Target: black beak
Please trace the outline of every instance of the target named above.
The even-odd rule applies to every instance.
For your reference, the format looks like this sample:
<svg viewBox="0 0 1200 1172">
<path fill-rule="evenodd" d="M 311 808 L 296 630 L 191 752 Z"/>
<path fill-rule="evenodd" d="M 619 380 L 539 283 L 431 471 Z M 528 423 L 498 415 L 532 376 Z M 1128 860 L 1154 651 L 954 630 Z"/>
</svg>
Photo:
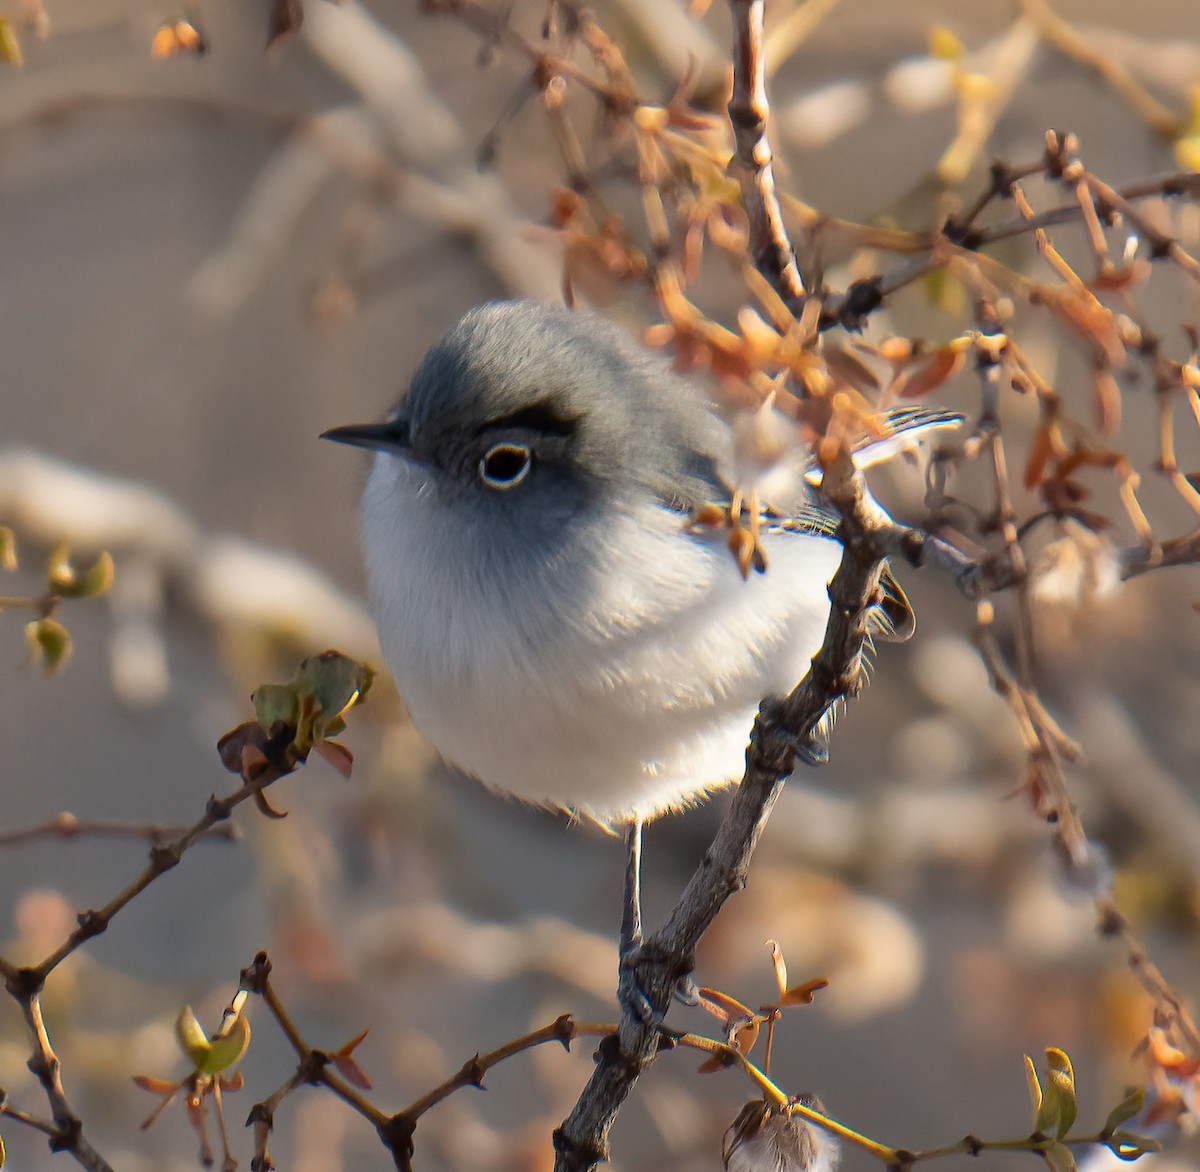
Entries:
<svg viewBox="0 0 1200 1172">
<path fill-rule="evenodd" d="M 391 420 L 377 423 L 348 425 L 332 428 L 322 433 L 320 438 L 348 445 L 374 450 L 408 450 L 409 446 L 408 428 L 399 421 Z"/>
</svg>

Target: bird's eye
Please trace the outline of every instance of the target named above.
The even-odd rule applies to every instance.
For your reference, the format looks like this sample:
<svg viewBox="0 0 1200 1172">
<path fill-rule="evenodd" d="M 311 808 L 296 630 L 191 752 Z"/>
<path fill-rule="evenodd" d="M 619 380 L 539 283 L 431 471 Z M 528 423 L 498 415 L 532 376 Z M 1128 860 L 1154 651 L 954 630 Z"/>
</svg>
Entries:
<svg viewBox="0 0 1200 1172">
<path fill-rule="evenodd" d="M 515 487 L 521 483 L 529 472 L 532 462 L 532 453 L 529 447 L 514 443 L 499 443 L 490 448 L 480 460 L 479 473 L 484 483 L 497 490 L 507 490 Z"/>
</svg>

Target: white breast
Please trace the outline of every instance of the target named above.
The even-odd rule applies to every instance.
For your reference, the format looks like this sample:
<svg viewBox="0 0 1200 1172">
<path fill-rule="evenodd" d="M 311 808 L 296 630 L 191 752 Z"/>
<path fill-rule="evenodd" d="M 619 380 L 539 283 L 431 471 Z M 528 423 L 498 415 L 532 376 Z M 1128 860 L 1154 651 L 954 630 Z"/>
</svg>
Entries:
<svg viewBox="0 0 1200 1172">
<path fill-rule="evenodd" d="M 372 598 L 384 651 L 414 721 L 447 759 L 495 788 L 532 802 L 562 807 L 609 824 L 695 802 L 711 789 L 740 778 L 754 712 L 764 695 L 786 691 L 802 677 L 823 638 L 828 611 L 826 587 L 841 554 L 835 542 L 815 536 L 773 533 L 764 539 L 769 571 L 743 580 L 719 535 L 703 539 L 682 532 L 679 515 L 649 503 L 588 530 L 587 553 L 598 568 L 583 591 L 571 564 L 531 581 L 482 562 L 462 532 L 447 524 L 429 485 L 418 491 L 413 467 L 385 454 L 377 455 L 364 497 L 363 518 Z"/>
</svg>

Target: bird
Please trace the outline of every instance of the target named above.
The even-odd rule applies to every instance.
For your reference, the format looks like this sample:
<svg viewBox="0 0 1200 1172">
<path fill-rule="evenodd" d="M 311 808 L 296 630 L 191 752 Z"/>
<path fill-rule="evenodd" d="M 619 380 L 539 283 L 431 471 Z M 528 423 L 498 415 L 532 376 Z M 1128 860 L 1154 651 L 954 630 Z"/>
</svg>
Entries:
<svg viewBox="0 0 1200 1172">
<path fill-rule="evenodd" d="M 370 600 L 384 655 L 413 721 L 447 761 L 499 792 L 611 827 L 630 825 L 693 805 L 742 776 L 748 734 L 761 700 L 793 688 L 822 644 L 829 611 L 827 586 L 840 561 L 836 513 L 818 503 L 803 475 L 790 511 L 764 510 L 759 538 L 768 569 L 746 575 L 731 555 L 723 533 L 694 521 L 704 506 L 734 499 L 734 434 L 696 385 L 607 319 L 526 300 L 489 302 L 471 310 L 424 356 L 402 397 L 382 422 L 335 427 L 322 437 L 375 452 L 361 501 L 362 537 Z M 894 432 L 925 432 L 957 419 L 945 412 L 903 411 Z"/>
</svg>

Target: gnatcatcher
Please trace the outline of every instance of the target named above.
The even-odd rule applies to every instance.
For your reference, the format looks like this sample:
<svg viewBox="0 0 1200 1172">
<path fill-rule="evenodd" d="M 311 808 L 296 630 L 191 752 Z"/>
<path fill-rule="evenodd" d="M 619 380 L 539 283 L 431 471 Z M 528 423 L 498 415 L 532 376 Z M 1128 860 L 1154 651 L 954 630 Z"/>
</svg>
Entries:
<svg viewBox="0 0 1200 1172">
<path fill-rule="evenodd" d="M 769 569 L 744 578 L 721 533 L 689 522 L 701 505 L 730 502 L 734 433 L 710 411 L 696 387 L 610 322 L 529 301 L 488 303 L 471 311 L 426 354 L 406 393 L 383 423 L 334 428 L 324 438 L 376 450 L 362 501 L 363 536 L 371 600 L 385 656 L 414 722 L 448 760 L 498 791 L 610 824 L 631 824 L 693 803 L 742 775 L 749 731 L 760 700 L 795 686 L 823 641 L 829 607 L 827 585 L 841 558 L 833 516 L 817 507 L 801 473 L 789 509 L 763 517 L 762 546 Z M 895 428 L 913 432 L 958 421 L 942 412 L 902 412 Z"/>
</svg>

